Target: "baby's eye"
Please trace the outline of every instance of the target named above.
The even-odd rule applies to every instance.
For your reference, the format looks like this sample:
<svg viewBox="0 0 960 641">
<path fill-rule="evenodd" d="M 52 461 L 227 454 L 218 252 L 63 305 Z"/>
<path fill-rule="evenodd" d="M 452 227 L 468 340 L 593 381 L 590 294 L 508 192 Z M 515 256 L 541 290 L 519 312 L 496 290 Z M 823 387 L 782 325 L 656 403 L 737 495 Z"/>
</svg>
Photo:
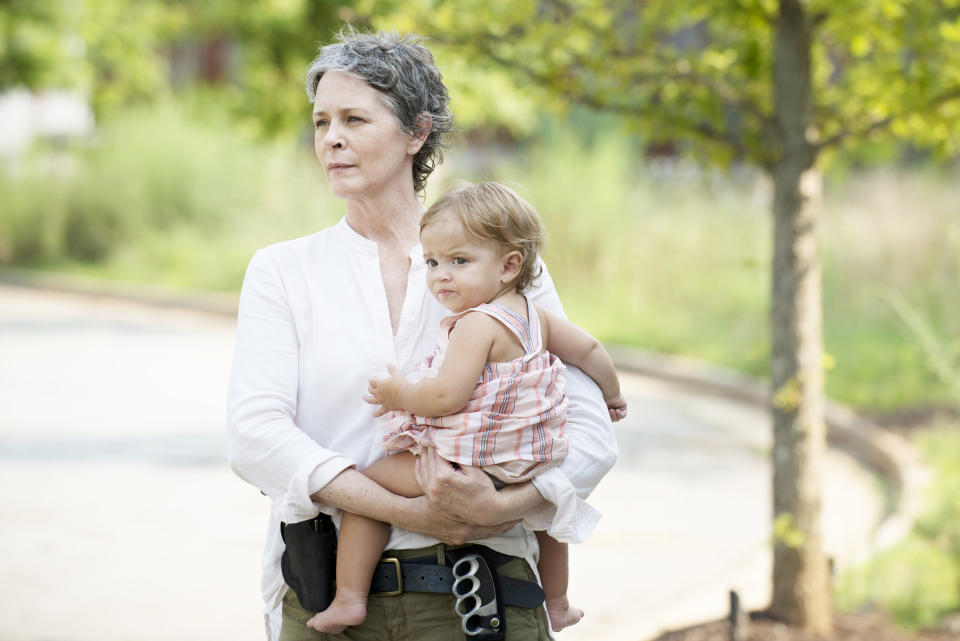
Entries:
<svg viewBox="0 0 960 641">
<path fill-rule="evenodd" d="M 437 262 L 435 259 L 431 258 L 426 258 L 425 261 L 426 265 L 430 267 L 435 267 L 437 266 Z"/>
<path fill-rule="evenodd" d="M 452 262 L 457 265 L 462 265 L 467 263 L 468 262 L 466 258 L 460 257 L 455 257 Z"/>
</svg>

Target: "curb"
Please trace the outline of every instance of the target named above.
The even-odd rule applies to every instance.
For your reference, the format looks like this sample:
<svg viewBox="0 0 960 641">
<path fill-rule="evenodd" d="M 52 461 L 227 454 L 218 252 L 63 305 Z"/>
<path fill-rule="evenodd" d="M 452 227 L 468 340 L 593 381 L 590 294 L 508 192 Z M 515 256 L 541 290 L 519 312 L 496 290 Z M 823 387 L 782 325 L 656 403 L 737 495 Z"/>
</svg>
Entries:
<svg viewBox="0 0 960 641">
<path fill-rule="evenodd" d="M 162 308 L 194 311 L 220 316 L 236 318 L 238 305 L 238 295 L 208 290 L 196 290 L 101 279 L 92 277 L 17 268 L 0 268 L 0 285 L 19 287 L 104 299 L 135 303 Z"/>
<path fill-rule="evenodd" d="M 845 452 L 885 481 L 883 490 L 886 498 L 883 517 L 876 528 L 872 539 L 856 561 L 862 561 L 902 539 L 909 531 L 919 513 L 921 490 L 929 480 L 929 472 L 921 463 L 914 449 L 907 439 L 877 425 L 845 406 L 827 400 L 824 410 L 828 444 Z M 672 382 L 693 389 L 700 393 L 738 401 L 760 407 L 769 407 L 769 382 L 683 356 L 668 355 L 623 345 L 607 345 L 608 350 L 618 369 Z"/>
</svg>

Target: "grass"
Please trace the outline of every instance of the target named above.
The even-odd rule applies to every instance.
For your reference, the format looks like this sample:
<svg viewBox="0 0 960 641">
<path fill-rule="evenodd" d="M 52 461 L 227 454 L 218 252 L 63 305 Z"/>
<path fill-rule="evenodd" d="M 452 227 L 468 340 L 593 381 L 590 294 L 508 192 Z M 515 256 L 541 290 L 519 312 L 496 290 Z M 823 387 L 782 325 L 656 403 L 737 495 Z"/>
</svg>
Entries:
<svg viewBox="0 0 960 641">
<path fill-rule="evenodd" d="M 6 197 L 0 211 L 0 263 L 174 286 L 238 291 L 248 259 L 257 248 L 334 223 L 343 213 L 343 205 L 325 194 L 317 166 L 307 163 L 302 149 L 293 144 L 255 142 L 242 138 L 226 124 L 194 122 L 176 104 L 135 111 L 107 125 L 92 146 L 65 154 L 40 150 L 17 167 L 14 175 L 0 173 L 0 188 Z"/>
<path fill-rule="evenodd" d="M 835 592 L 835 603 L 840 609 L 850 611 L 874 604 L 892 613 L 900 625 L 912 629 L 934 626 L 943 615 L 960 610 L 960 424 L 941 423 L 935 428 L 920 434 L 914 439 L 933 472 L 933 480 L 927 490 L 924 510 L 911 533 L 903 540 L 878 554 L 862 566 L 843 573 L 838 579 Z"/>
<path fill-rule="evenodd" d="M 960 286 L 960 223 L 956 207 L 960 193 L 956 179 L 889 172 L 862 177 L 838 188 L 837 197 L 827 200 L 824 230 L 824 313 L 828 351 L 838 356 L 838 366 L 831 376 L 838 397 L 856 405 L 889 408 L 918 404 L 950 404 L 956 401 L 955 387 L 937 364 L 938 352 L 948 359 L 954 372 L 960 373 L 960 307 L 957 303 Z M 929 337 L 927 344 L 898 309 L 898 300 L 919 319 Z"/>
<path fill-rule="evenodd" d="M 545 256 L 572 319 L 605 340 L 692 356 L 762 376 L 767 371 L 770 239 L 769 184 L 751 173 L 704 173 L 689 166 L 644 161 L 624 132 L 608 129 L 581 135 L 560 127 L 543 136 L 539 144 L 491 158 L 459 146 L 431 182 L 428 203 L 454 178 L 495 178 L 515 184 L 539 209 L 550 231 Z M 324 228 L 342 216 L 343 204 L 328 197 L 317 163 L 300 144 L 251 142 L 221 121 L 196 122 L 174 105 L 145 109 L 106 124 L 94 146 L 66 153 L 37 153 L 11 172 L 0 172 L 0 263 L 177 286 L 237 291 L 248 259 L 257 247 Z M 960 195 L 957 179 L 928 173 L 874 173 L 827 184 L 823 228 L 825 347 L 835 365 L 828 375 L 828 395 L 859 407 L 882 410 L 950 403 L 956 387 L 942 375 L 960 361 L 960 220 L 955 214 Z M 920 319 L 920 324 L 907 322 L 902 310 Z"/>
<path fill-rule="evenodd" d="M 609 137 L 584 150 L 573 139 L 533 151 L 524 166 L 537 168 L 510 167 L 502 175 L 525 184 L 547 223 L 549 240 L 545 255 L 573 319 L 606 340 L 692 355 L 754 373 L 763 373 L 767 355 L 766 323 L 769 220 L 763 197 L 754 192 L 756 185 L 654 175 L 629 153 L 624 139 Z"/>
</svg>

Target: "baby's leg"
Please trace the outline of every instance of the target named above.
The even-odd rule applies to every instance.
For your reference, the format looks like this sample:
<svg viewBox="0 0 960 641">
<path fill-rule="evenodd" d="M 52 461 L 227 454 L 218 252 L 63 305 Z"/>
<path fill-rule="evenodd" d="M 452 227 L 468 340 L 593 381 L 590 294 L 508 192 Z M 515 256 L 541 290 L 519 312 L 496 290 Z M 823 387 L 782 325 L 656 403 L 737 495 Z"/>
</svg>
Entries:
<svg viewBox="0 0 960 641">
<path fill-rule="evenodd" d="M 546 599 L 546 606 L 550 620 L 552 631 L 558 632 L 566 627 L 576 624 L 583 616 L 583 611 L 570 606 L 567 595 L 568 579 L 568 546 L 550 537 L 544 532 L 538 531 L 537 536 L 540 547 L 540 557 L 538 568 Z"/>
<path fill-rule="evenodd" d="M 375 520 L 349 513 L 344 513 L 338 537 L 335 598 L 327 609 L 317 614 L 307 622 L 308 626 L 318 631 L 334 634 L 342 632 L 346 627 L 362 623 L 366 616 L 366 604 L 372 576 L 389 536 L 389 525 Z"/>
<path fill-rule="evenodd" d="M 307 622 L 308 626 L 319 631 L 334 634 L 342 632 L 346 627 L 362 623 L 366 615 L 366 604 L 372 576 L 389 537 L 389 524 L 350 513 L 344 513 L 338 537 L 337 568 L 337 587 L 334 600 L 326 610 L 317 614 Z M 383 487 L 395 493 L 410 497 L 420 496 L 422 492 L 416 481 L 414 471 L 415 458 L 406 452 L 379 460 L 362 472 Z"/>
<path fill-rule="evenodd" d="M 423 495 L 423 491 L 417 481 L 415 473 L 416 457 L 409 452 L 399 452 L 399 453 L 379 459 L 361 472 L 383 487 L 395 494 L 409 498 L 413 498 Z"/>
</svg>

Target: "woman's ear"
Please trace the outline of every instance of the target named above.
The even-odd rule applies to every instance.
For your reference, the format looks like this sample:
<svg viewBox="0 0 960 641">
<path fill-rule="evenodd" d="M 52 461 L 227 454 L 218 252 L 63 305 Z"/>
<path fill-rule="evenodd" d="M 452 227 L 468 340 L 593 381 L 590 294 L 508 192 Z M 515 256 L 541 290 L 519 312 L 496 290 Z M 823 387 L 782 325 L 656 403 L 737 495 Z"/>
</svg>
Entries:
<svg viewBox="0 0 960 641">
<path fill-rule="evenodd" d="M 507 284 L 513 281 L 518 277 L 523 265 L 524 260 L 521 252 L 515 250 L 509 252 L 502 257 L 502 267 L 500 279 L 502 283 Z"/>
<path fill-rule="evenodd" d="M 415 122 L 415 129 L 414 133 L 411 137 L 407 150 L 409 155 L 415 155 L 422 147 L 430 133 L 432 128 L 432 116 L 426 112 L 422 112 L 417 118 Z"/>
</svg>

